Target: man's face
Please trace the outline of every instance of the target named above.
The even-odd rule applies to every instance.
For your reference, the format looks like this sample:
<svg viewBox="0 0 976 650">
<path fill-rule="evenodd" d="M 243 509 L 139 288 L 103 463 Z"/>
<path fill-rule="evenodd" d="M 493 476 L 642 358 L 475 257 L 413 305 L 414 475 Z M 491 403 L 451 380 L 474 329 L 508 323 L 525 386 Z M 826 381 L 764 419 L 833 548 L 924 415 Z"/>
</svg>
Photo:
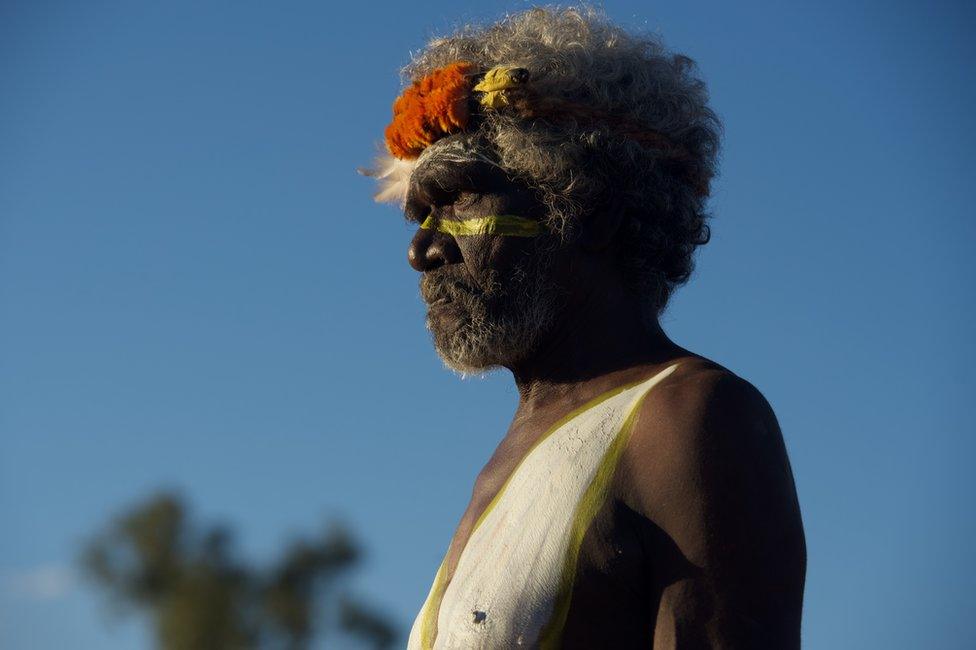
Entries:
<svg viewBox="0 0 976 650">
<path fill-rule="evenodd" d="M 431 229 L 418 229 L 407 254 L 411 265 L 421 273 L 420 292 L 428 307 L 427 324 L 438 353 L 448 367 L 463 373 L 476 373 L 494 366 L 512 367 L 530 355 L 554 323 L 565 290 L 554 280 L 557 238 L 544 234 L 533 238 L 495 235 L 454 236 Z M 414 172 L 406 206 L 407 218 L 420 222 L 432 214 L 436 220 L 455 221 L 502 215 L 513 215 L 541 221 L 546 212 L 530 189 L 508 177 L 504 171 L 486 159 L 454 155 L 443 158 L 433 155 L 422 162 Z"/>
</svg>

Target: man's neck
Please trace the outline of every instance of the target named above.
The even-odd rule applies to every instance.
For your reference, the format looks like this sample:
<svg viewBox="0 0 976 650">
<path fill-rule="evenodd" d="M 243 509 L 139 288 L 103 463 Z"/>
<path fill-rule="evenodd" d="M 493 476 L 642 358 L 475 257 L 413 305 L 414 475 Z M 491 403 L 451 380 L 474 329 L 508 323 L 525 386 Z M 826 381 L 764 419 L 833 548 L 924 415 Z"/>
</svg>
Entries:
<svg viewBox="0 0 976 650">
<path fill-rule="evenodd" d="M 527 414 L 566 402 L 583 401 L 628 380 L 626 370 L 640 366 L 664 362 L 688 352 L 671 342 L 655 318 L 651 324 L 646 322 L 635 299 L 621 289 L 609 292 L 591 292 L 577 304 L 570 306 L 532 358 L 511 368 L 520 396 L 518 411 Z"/>
</svg>

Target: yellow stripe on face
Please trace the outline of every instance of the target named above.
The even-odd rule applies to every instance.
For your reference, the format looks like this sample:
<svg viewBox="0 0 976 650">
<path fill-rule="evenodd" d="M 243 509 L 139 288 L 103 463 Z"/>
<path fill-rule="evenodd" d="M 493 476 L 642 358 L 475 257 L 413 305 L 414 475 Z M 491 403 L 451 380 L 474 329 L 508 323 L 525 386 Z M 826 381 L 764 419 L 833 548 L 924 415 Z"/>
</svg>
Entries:
<svg viewBox="0 0 976 650">
<path fill-rule="evenodd" d="M 495 235 L 521 237 L 533 237 L 542 234 L 542 225 L 534 220 L 512 215 L 489 216 L 458 221 L 442 220 L 435 220 L 434 215 L 429 215 L 420 226 L 423 229 L 430 229 L 454 236 Z"/>
</svg>

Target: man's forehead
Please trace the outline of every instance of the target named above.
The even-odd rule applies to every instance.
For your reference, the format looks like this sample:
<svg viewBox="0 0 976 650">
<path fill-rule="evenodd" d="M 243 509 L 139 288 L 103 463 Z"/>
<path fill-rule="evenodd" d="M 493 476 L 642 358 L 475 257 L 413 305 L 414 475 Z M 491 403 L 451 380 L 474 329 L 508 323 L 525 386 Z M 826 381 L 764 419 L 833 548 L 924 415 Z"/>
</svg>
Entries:
<svg viewBox="0 0 976 650">
<path fill-rule="evenodd" d="M 414 176 L 420 176 L 447 169 L 486 165 L 502 170 L 494 151 L 488 143 L 482 139 L 466 135 L 460 135 L 446 138 L 434 143 L 425 149 L 418 159 L 414 169 Z"/>
<path fill-rule="evenodd" d="M 430 153 L 425 152 L 423 160 L 419 160 L 411 176 L 407 198 L 404 204 L 404 215 L 408 222 L 423 222 L 429 215 L 433 206 L 452 204 L 462 194 L 476 194 L 485 197 L 479 204 L 481 209 L 488 209 L 497 204 L 497 208 L 507 210 L 516 209 L 518 218 L 540 219 L 540 204 L 534 191 L 514 174 L 502 167 L 490 149 L 466 147 L 458 143 L 446 143 L 441 147 L 430 147 Z"/>
<path fill-rule="evenodd" d="M 483 193 L 495 192 L 503 188 L 510 189 L 509 185 L 514 179 L 498 162 L 493 150 L 483 143 L 451 138 L 430 146 L 418 160 L 410 176 L 407 203 L 429 203 L 445 199 L 460 191 Z"/>
</svg>

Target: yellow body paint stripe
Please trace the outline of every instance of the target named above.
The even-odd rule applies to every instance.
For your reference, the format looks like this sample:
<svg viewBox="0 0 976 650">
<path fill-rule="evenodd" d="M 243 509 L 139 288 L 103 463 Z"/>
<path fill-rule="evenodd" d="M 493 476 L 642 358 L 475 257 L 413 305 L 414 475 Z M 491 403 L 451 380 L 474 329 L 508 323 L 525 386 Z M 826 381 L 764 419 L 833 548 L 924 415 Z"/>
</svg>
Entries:
<svg viewBox="0 0 976 650">
<path fill-rule="evenodd" d="M 436 633 L 436 614 L 439 613 L 440 604 L 446 589 L 445 567 L 447 558 L 445 557 L 439 567 L 434 579 L 434 584 L 429 602 L 425 604 L 420 635 L 420 646 L 425 650 L 432 650 L 434 640 Z"/>
<path fill-rule="evenodd" d="M 518 472 L 522 464 L 542 442 L 558 429 L 582 413 L 619 394 L 644 382 L 646 378 L 610 390 L 596 397 L 562 417 L 554 424 L 535 442 L 509 476 L 491 501 L 475 522 L 469 537 L 477 530 L 502 497 L 508 487 L 511 480 Z M 435 576 L 434 585 L 429 601 L 424 607 L 421 631 L 420 644 L 424 650 L 432 650 L 436 634 L 437 617 L 447 584 L 445 567 L 446 561 L 445 557 Z M 575 558 L 578 554 L 580 545 L 576 544 L 574 553 L 572 545 L 569 552 Z M 584 496 L 584 503 L 592 490 L 592 482 L 591 487 Z M 563 590 L 561 581 L 560 596 Z M 572 574 L 568 579 L 573 580 Z M 604 470 L 602 464 L 600 470 Z M 575 559 L 573 565 L 575 571 Z"/>
<path fill-rule="evenodd" d="M 559 648 L 563 630 L 569 611 L 580 549 L 585 535 L 597 513 L 606 501 L 617 464 L 629 440 L 641 406 L 648 393 L 645 393 L 632 408 L 616 437 L 604 456 L 594 477 L 576 508 L 574 515 L 569 544 L 564 560 L 556 602 L 552 616 L 541 633 L 539 647 L 543 650 Z"/>
<path fill-rule="evenodd" d="M 511 215 L 489 216 L 458 221 L 435 219 L 433 215 L 429 215 L 419 226 L 423 229 L 430 229 L 454 236 L 494 235 L 524 237 L 538 236 L 543 232 L 541 223 L 532 219 Z"/>
<path fill-rule="evenodd" d="M 582 413 L 619 394 L 641 383 L 646 380 L 639 380 L 611 390 L 600 395 L 569 413 L 561 418 L 535 442 L 506 480 L 502 487 L 476 521 L 471 534 L 478 528 L 504 494 L 512 478 L 516 475 L 525 459 L 543 442 L 553 433 L 561 427 Z"/>
</svg>

